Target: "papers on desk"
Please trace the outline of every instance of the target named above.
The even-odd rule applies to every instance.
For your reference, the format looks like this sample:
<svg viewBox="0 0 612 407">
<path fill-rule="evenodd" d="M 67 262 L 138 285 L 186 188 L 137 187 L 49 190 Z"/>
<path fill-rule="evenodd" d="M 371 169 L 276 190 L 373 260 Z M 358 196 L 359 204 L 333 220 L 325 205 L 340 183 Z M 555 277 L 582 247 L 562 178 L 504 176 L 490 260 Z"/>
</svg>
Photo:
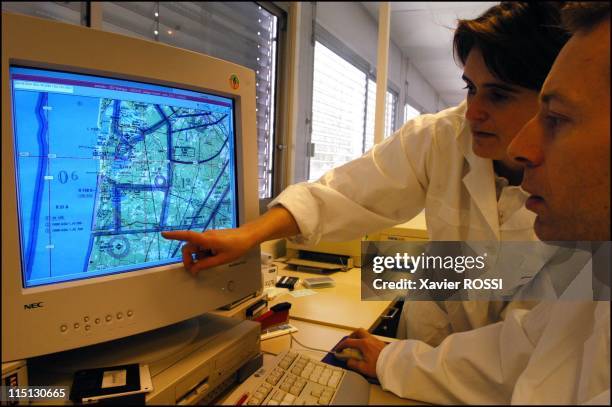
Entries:
<svg viewBox="0 0 612 407">
<path fill-rule="evenodd" d="M 278 296 L 289 292 L 289 289 L 285 288 L 277 287 L 268 287 L 263 290 L 263 292 L 267 297 L 270 300 Z"/>
<path fill-rule="evenodd" d="M 288 293 L 295 298 L 317 294 L 317 292 L 313 290 L 309 289 L 302 289 L 291 291 L 286 288 L 274 287 L 268 287 L 262 292 L 266 295 L 268 300 L 271 300 L 280 295 Z"/>
<path fill-rule="evenodd" d="M 296 298 L 306 296 L 317 294 L 317 292 L 313 290 L 309 289 L 300 289 L 302 290 L 297 290 L 290 292 L 290 296 L 291 295 Z"/>
</svg>

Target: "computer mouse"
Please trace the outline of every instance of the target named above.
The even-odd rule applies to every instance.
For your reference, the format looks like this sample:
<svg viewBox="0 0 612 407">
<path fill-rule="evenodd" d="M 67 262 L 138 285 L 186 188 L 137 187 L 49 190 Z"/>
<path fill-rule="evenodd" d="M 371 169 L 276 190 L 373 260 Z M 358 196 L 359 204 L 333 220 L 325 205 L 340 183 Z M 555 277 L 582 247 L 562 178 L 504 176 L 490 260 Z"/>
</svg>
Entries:
<svg viewBox="0 0 612 407">
<path fill-rule="evenodd" d="M 345 361 L 349 359 L 352 359 L 363 360 L 363 356 L 360 350 L 359 350 L 355 348 L 344 348 L 343 350 L 338 352 L 338 351 L 334 352 L 335 357 L 341 360 Z"/>
</svg>

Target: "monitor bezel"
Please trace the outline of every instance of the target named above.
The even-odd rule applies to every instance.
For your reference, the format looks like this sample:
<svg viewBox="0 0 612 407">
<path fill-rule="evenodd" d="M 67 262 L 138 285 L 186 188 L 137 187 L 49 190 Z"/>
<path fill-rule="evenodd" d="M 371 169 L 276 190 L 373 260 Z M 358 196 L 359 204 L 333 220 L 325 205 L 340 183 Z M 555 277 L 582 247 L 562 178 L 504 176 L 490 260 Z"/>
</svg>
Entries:
<svg viewBox="0 0 612 407">
<path fill-rule="evenodd" d="M 96 278 L 28 288 L 22 288 L 21 263 L 17 233 L 17 196 L 15 182 L 14 151 L 9 66 L 22 65 L 39 69 L 61 70 L 175 87 L 233 98 L 235 102 L 236 165 L 239 221 L 241 225 L 259 216 L 257 176 L 256 78 L 253 70 L 215 58 L 169 45 L 95 29 L 2 11 L 2 218 L 2 332 L 2 361 L 7 362 L 90 345 L 156 329 L 197 316 L 261 290 L 260 249 L 258 245 L 236 261 L 193 275 L 185 271 L 181 264 L 161 266 L 132 273 L 120 273 Z M 239 88 L 233 88 L 229 78 L 236 74 L 241 82 Z M 101 318 L 101 324 L 92 323 Z"/>
<path fill-rule="evenodd" d="M 233 144 L 232 159 L 235 165 L 237 166 L 240 161 L 238 158 L 238 145 L 237 141 L 239 137 L 236 116 L 237 118 L 237 97 L 234 95 L 227 95 L 217 91 L 206 92 L 199 90 L 196 86 L 189 89 L 182 87 L 182 84 L 170 85 L 161 85 L 152 81 L 134 80 L 122 78 L 117 75 L 111 76 L 111 74 L 103 75 L 88 73 L 84 73 L 73 67 L 58 69 L 35 67 L 30 64 L 27 65 L 23 64 L 9 63 L 9 79 L 11 111 L 11 115 L 13 122 L 11 124 L 11 131 L 14 127 L 14 123 L 15 117 L 13 96 L 14 94 L 13 81 L 10 75 L 11 68 L 19 68 L 41 70 L 59 73 L 64 73 L 88 76 L 114 80 L 120 80 L 147 85 L 163 86 L 167 88 L 195 92 L 201 95 L 222 97 L 227 99 L 231 102 L 233 134 Z M 21 234 L 22 230 L 21 223 L 21 212 L 19 194 L 18 163 L 18 156 L 15 151 L 16 141 L 16 136 L 12 130 L 13 149 L 14 153 L 15 185 L 17 204 L 17 217 L 19 240 L 19 248 L 21 256 L 22 280 L 22 286 L 25 290 L 50 285 L 58 285 L 74 281 L 82 281 L 90 279 L 97 279 L 117 274 L 134 273 L 150 269 L 155 270 L 162 267 L 176 265 L 182 262 L 180 259 L 175 261 L 169 262 L 163 265 L 153 265 L 149 266 L 145 265 L 128 270 L 111 272 L 106 274 L 73 278 L 67 280 L 30 285 L 26 285 L 24 267 L 23 240 Z M 238 188 L 239 182 L 238 177 L 240 171 L 235 167 L 233 172 L 234 194 L 236 226 L 240 226 L 240 208 Z"/>
</svg>

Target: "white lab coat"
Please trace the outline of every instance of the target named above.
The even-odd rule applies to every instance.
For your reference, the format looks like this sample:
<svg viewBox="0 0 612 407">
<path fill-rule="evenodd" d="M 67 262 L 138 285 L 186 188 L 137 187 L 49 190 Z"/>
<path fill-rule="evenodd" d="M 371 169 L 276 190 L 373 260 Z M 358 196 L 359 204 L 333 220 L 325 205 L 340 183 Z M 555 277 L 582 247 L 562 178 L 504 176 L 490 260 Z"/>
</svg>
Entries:
<svg viewBox="0 0 612 407">
<path fill-rule="evenodd" d="M 294 239 L 297 243 L 314 244 L 320 240 L 337 241 L 350 240 L 409 220 L 425 209 L 428 234 L 431 240 L 462 240 L 489 241 L 493 243 L 487 250 L 490 257 L 496 253 L 495 241 L 514 240 L 531 241 L 537 239 L 533 230 L 535 215 L 523 207 L 527 194 L 518 188 L 505 188 L 498 203 L 492 160 L 480 158 L 473 153 L 471 145 L 472 139 L 465 117 L 466 101 L 457 106 L 434 114 L 422 115 L 407 123 L 391 137 L 376 145 L 365 155 L 326 173 L 317 182 L 292 184 L 270 203 L 269 207 L 279 204 L 290 210 L 302 233 Z M 469 301 L 465 302 L 447 302 L 445 311 L 433 302 L 412 302 L 402 313 L 398 336 L 420 339 L 436 345 L 451 332 L 467 330 L 498 321 L 505 306 L 502 302 Z M 530 257 L 528 273 L 535 274 L 548 258 L 546 254 L 522 253 Z"/>
<path fill-rule="evenodd" d="M 436 404 L 451 404 L 456 403 L 479 404 L 610 404 L 610 305 L 608 301 L 572 301 L 573 298 L 584 298 L 579 291 L 591 283 L 590 262 L 563 293 L 558 301 L 542 301 L 531 310 L 516 309 L 509 312 L 504 321 L 466 332 L 450 335 L 436 348 L 415 340 L 405 340 L 389 344 L 382 351 L 377 362 L 377 375 L 383 388 L 403 397 Z"/>
<path fill-rule="evenodd" d="M 519 208 L 507 219 L 498 209 L 492 160 L 480 158 L 473 153 L 471 146 L 472 139 L 465 117 L 466 101 L 457 106 L 434 114 L 422 115 L 408 122 L 395 134 L 376 145 L 365 155 L 327 172 L 316 182 L 303 182 L 288 186 L 268 207 L 281 204 L 290 211 L 298 224 L 301 234 L 294 239 L 303 244 L 316 244 L 319 240 L 342 241 L 358 238 L 369 232 L 373 232 L 408 221 L 425 209 L 428 233 L 430 240 L 451 240 L 455 241 L 476 240 L 537 240 L 532 226 L 536 215 L 522 207 L 527 194 L 522 191 L 523 199 L 514 205 Z"/>
</svg>

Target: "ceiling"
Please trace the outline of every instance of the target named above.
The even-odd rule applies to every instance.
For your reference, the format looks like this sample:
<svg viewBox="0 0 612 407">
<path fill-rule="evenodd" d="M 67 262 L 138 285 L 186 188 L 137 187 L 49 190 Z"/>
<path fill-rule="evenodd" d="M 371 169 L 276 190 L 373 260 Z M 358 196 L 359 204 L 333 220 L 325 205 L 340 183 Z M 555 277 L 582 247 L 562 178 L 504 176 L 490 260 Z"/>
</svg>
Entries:
<svg viewBox="0 0 612 407">
<path fill-rule="evenodd" d="M 457 19 L 469 19 L 477 17 L 484 11 L 499 2 L 390 2 L 391 12 L 391 22 L 390 37 L 392 41 L 426 79 L 448 105 L 458 104 L 465 96 L 464 83 L 461 79 L 462 69 L 458 67 L 453 58 L 452 47 L 453 31 L 456 25 Z M 379 2 L 361 2 L 366 9 L 378 22 L 378 14 Z"/>
</svg>

